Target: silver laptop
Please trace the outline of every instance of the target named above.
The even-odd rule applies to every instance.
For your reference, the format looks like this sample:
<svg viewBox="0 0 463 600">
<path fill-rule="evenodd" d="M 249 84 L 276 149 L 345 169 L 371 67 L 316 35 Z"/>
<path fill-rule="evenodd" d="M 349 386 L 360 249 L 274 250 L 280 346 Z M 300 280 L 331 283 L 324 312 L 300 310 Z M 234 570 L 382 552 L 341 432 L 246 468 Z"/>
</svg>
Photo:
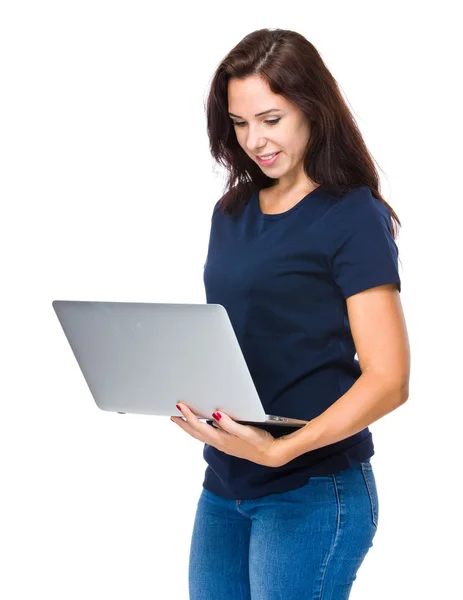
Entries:
<svg viewBox="0 0 463 600">
<path fill-rule="evenodd" d="M 178 304 L 53 300 L 52 305 L 97 406 L 103 410 L 125 413 L 149 414 L 163 416 L 180 415 L 175 403 L 182 400 L 199 418 L 212 421 L 214 410 L 222 410 L 238 423 L 264 423 L 300 427 L 309 421 L 266 414 L 264 410 L 226 310 L 221 304 Z"/>
</svg>

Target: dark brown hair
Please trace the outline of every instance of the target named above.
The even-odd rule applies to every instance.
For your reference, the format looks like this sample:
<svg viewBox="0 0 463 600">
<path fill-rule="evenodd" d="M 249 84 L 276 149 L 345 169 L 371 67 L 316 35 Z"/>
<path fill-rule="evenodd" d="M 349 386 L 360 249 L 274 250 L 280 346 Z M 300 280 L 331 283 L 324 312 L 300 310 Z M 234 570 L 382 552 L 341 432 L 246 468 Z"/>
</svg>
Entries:
<svg viewBox="0 0 463 600">
<path fill-rule="evenodd" d="M 275 29 L 260 29 L 245 36 L 222 60 L 213 77 L 205 108 L 210 149 L 213 158 L 227 169 L 227 182 L 225 192 L 220 201 L 220 208 L 227 214 L 236 215 L 255 190 L 272 186 L 276 180 L 267 176 L 239 145 L 234 128 L 228 113 L 228 82 L 230 78 L 244 79 L 249 76 L 258 76 L 264 79 L 273 93 L 281 95 L 301 109 L 308 119 L 311 131 L 303 162 L 306 175 L 316 184 L 320 184 L 330 193 L 338 197 L 356 186 L 367 186 L 375 197 L 388 207 L 391 217 L 391 230 L 393 237 L 397 237 L 400 222 L 397 215 L 381 195 L 379 177 L 372 159 L 353 116 L 346 104 L 335 80 L 316 49 L 304 36 L 291 30 Z"/>
</svg>

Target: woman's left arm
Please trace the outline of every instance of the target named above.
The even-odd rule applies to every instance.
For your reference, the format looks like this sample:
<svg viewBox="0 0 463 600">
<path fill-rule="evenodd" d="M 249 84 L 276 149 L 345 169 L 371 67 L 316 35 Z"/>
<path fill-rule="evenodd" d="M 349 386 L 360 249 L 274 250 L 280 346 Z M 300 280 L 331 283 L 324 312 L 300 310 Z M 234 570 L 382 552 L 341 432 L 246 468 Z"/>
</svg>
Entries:
<svg viewBox="0 0 463 600">
<path fill-rule="evenodd" d="M 284 464 L 304 453 L 338 442 L 359 432 L 377 420 L 396 409 L 406 401 L 409 395 L 410 353 L 408 336 L 399 293 L 396 284 L 387 284 L 368 289 L 347 298 L 346 303 L 351 330 L 362 374 L 349 390 L 320 415 L 295 432 L 278 438 L 272 448 L 274 463 L 279 466 Z"/>
</svg>

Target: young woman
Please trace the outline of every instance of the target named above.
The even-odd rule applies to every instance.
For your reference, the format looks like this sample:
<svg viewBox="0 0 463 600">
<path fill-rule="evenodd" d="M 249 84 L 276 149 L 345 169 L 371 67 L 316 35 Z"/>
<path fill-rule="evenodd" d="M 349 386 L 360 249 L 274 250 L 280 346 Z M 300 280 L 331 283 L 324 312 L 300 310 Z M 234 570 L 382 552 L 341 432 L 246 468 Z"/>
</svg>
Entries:
<svg viewBox="0 0 463 600">
<path fill-rule="evenodd" d="M 301 429 L 264 424 L 257 427 L 238 424 L 222 411 L 213 414 L 214 421 L 200 422 L 184 402 L 177 405 L 183 416 L 172 418 L 186 433 L 203 442 L 207 466 L 192 535 L 189 568 L 190 600 L 347 600 L 357 572 L 371 545 L 378 526 L 378 497 L 371 461 L 374 449 L 368 425 L 401 406 L 408 398 L 410 362 L 408 338 L 399 295 L 401 287 L 393 219 L 400 225 L 397 215 L 381 196 L 377 172 L 360 133 L 333 78 L 313 45 L 297 32 L 265 29 L 250 33 L 223 59 L 213 78 L 207 104 L 207 122 L 212 156 L 228 169 L 227 191 L 214 207 L 204 277 L 207 302 L 222 304 L 227 310 L 266 413 L 308 420 Z"/>
</svg>

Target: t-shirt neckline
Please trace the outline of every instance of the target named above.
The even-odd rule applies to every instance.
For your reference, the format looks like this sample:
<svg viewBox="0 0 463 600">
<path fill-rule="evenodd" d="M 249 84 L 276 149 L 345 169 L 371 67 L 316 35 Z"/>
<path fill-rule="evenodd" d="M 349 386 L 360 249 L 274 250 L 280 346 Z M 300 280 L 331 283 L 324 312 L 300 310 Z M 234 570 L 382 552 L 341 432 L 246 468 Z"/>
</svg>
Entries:
<svg viewBox="0 0 463 600">
<path fill-rule="evenodd" d="M 260 217 L 264 219 L 280 219 L 285 217 L 291 214 L 304 205 L 306 201 L 312 198 L 323 186 L 319 185 L 306 195 L 300 200 L 292 207 L 286 211 L 282 212 L 283 213 L 270 214 L 262 212 L 259 201 L 259 193 L 262 188 L 257 189 L 254 194 L 255 203 Z"/>
</svg>

